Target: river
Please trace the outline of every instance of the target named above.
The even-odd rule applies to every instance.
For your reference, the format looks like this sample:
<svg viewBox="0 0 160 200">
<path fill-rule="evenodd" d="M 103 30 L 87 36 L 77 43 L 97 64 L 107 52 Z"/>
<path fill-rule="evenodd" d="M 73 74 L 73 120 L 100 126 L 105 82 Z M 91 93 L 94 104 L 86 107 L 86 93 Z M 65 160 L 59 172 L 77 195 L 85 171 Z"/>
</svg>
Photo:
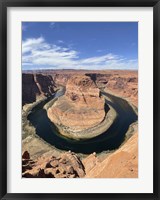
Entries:
<svg viewBox="0 0 160 200">
<path fill-rule="evenodd" d="M 124 140 L 125 138 L 126 133 L 128 129 L 131 124 L 137 121 L 138 117 L 131 105 L 125 100 L 107 93 L 102 92 L 104 96 L 105 95 L 111 100 L 106 100 L 106 103 L 113 107 L 116 111 L 118 115 L 116 119 L 109 129 L 107 131 L 100 135 L 94 138 L 85 140 L 80 140 L 80 141 L 69 139 L 59 134 L 55 126 L 54 131 L 53 129 L 53 125 L 49 119 L 48 119 L 46 110 L 42 108 L 44 105 L 51 100 L 51 98 L 46 101 L 41 103 L 34 107 L 31 112 L 28 116 L 28 119 L 31 123 L 36 129 L 36 134 L 44 140 L 58 149 L 65 150 L 70 150 L 77 153 L 81 153 L 88 154 L 94 152 L 100 153 L 100 152 L 109 150 L 113 150 L 119 147 Z M 64 91 L 63 89 L 55 94 L 54 98 L 63 95 Z"/>
</svg>

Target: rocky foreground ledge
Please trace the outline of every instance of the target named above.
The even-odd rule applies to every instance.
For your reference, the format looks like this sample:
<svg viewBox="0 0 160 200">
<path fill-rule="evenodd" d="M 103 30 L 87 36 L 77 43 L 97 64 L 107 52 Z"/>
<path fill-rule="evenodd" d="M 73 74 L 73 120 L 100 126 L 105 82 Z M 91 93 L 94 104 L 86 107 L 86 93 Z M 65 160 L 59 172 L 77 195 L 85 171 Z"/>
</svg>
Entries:
<svg viewBox="0 0 160 200">
<path fill-rule="evenodd" d="M 85 176 L 84 167 L 81 161 L 77 156 L 75 153 L 69 152 L 61 154 L 61 157 L 49 156 L 51 157 L 42 156 L 37 159 L 31 159 L 29 154 L 28 151 L 25 151 L 22 156 L 22 177 L 29 178 L 80 178 Z"/>
<path fill-rule="evenodd" d="M 95 153 L 88 155 L 86 158 L 80 159 L 78 155 L 74 153 L 69 151 L 70 152 L 63 153 L 59 156 L 55 156 L 55 152 L 51 151 L 50 155 L 48 156 L 44 154 L 36 159 L 31 157 L 27 150 L 22 154 L 22 177 L 25 178 L 138 178 L 138 141 L 137 139 L 139 134 L 135 133 L 130 139 L 117 150 L 112 153 L 106 154 L 102 154 L 99 156 Z"/>
</svg>

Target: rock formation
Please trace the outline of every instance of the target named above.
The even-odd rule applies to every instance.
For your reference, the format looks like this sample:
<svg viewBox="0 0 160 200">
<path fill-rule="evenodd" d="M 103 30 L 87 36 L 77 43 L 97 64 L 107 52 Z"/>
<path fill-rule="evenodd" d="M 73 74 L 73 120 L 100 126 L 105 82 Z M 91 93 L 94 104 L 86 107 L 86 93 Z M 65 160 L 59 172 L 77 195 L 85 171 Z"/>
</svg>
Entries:
<svg viewBox="0 0 160 200">
<path fill-rule="evenodd" d="M 96 153 L 91 154 L 85 158 L 81 161 L 79 157 L 75 153 L 71 152 L 62 153 L 59 157 L 53 156 L 49 156 L 45 154 L 40 156 L 36 159 L 31 159 L 29 154 L 26 150 L 22 156 L 22 177 L 29 178 L 88 178 L 138 178 L 138 135 L 136 132 L 131 138 L 118 149 L 112 153 L 103 154 L 99 157 Z"/>
<path fill-rule="evenodd" d="M 87 173 L 85 177 L 86 178 L 137 178 L 138 176 L 138 135 L 136 132 L 128 141 L 117 150 L 106 157 L 102 162 L 98 162 L 94 156 L 90 156 L 83 160 L 83 163 Z"/>
<path fill-rule="evenodd" d="M 29 154 L 28 152 L 24 152 L 22 156 L 22 177 L 29 178 L 79 178 L 84 177 L 85 174 L 83 165 L 79 158 L 73 153 L 71 152 L 64 153 L 59 157 L 52 156 L 48 157 L 45 156 L 45 157 L 42 156 L 35 160 L 30 159 Z M 27 158 L 26 156 L 27 154 Z"/>
<path fill-rule="evenodd" d="M 27 74 L 23 73 L 22 76 L 22 105 L 35 102 L 40 96 L 42 97 L 46 97 L 50 96 L 54 94 L 55 90 L 56 87 L 54 82 L 52 76 L 48 75 L 38 74 Z"/>
<path fill-rule="evenodd" d="M 34 80 L 34 75 L 32 74 L 22 74 L 22 105 L 23 105 L 27 103 L 31 103 L 36 101 L 37 96 L 41 95 L 40 94 L 40 92 L 37 85 L 36 84 Z"/>
<path fill-rule="evenodd" d="M 104 98 L 100 96 L 100 92 L 99 90 L 94 83 L 90 78 L 91 77 L 83 76 L 73 76 L 67 83 L 66 87 L 66 91 L 64 95 L 59 98 L 52 106 L 52 107 L 48 109 L 48 116 L 53 123 L 67 127 L 74 131 L 81 131 L 90 128 L 99 124 L 103 120 L 105 116 L 104 103 Z"/>
</svg>

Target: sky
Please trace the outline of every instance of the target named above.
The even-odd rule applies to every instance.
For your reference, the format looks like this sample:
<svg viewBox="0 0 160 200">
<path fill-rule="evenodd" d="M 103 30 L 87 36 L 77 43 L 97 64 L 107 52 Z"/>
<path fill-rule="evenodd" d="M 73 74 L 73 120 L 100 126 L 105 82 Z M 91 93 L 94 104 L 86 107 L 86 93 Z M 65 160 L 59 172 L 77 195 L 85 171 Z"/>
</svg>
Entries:
<svg viewBox="0 0 160 200">
<path fill-rule="evenodd" d="M 94 70 L 117 69 L 138 70 L 138 22 L 22 22 L 22 70 L 49 69 L 81 69 Z"/>
</svg>

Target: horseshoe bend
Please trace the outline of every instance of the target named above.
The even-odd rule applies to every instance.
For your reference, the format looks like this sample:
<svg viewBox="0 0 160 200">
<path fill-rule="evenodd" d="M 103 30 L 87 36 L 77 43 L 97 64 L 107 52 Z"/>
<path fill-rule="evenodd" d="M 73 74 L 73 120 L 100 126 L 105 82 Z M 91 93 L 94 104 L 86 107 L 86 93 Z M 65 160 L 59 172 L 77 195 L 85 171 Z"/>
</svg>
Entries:
<svg viewBox="0 0 160 200">
<path fill-rule="evenodd" d="M 137 71 L 116 71 L 112 70 L 104 71 L 89 71 L 81 70 L 77 71 L 53 70 L 49 71 L 45 71 L 27 72 L 23 73 L 22 81 L 23 93 L 23 97 L 22 101 L 23 105 L 22 120 L 23 140 L 22 145 L 23 153 L 23 162 L 27 163 L 28 168 L 23 164 L 23 177 L 66 177 L 108 177 L 137 177 L 138 158 L 137 151 L 137 104 L 138 98 L 137 75 Z M 53 163 L 57 163 L 56 168 L 49 164 L 49 160 Z M 68 167 L 67 162 L 73 169 L 73 174 Z M 32 165 L 24 155 L 28 155 Z M 66 160 L 73 158 L 74 161 Z M 111 169 L 110 165 L 114 166 Z M 44 166 L 50 166 L 49 168 Z"/>
<path fill-rule="evenodd" d="M 114 119 L 116 115 L 113 110 L 114 109 L 110 107 L 105 102 L 105 98 L 100 93 L 99 89 L 94 82 L 89 76 L 78 76 L 73 76 L 67 83 L 65 92 L 63 96 L 59 97 L 47 111 L 48 117 L 57 127 L 60 133 L 61 134 L 67 137 L 75 139 L 85 139 L 94 137 L 100 134 L 109 128 Z M 115 116 L 112 116 L 113 112 Z"/>
</svg>

